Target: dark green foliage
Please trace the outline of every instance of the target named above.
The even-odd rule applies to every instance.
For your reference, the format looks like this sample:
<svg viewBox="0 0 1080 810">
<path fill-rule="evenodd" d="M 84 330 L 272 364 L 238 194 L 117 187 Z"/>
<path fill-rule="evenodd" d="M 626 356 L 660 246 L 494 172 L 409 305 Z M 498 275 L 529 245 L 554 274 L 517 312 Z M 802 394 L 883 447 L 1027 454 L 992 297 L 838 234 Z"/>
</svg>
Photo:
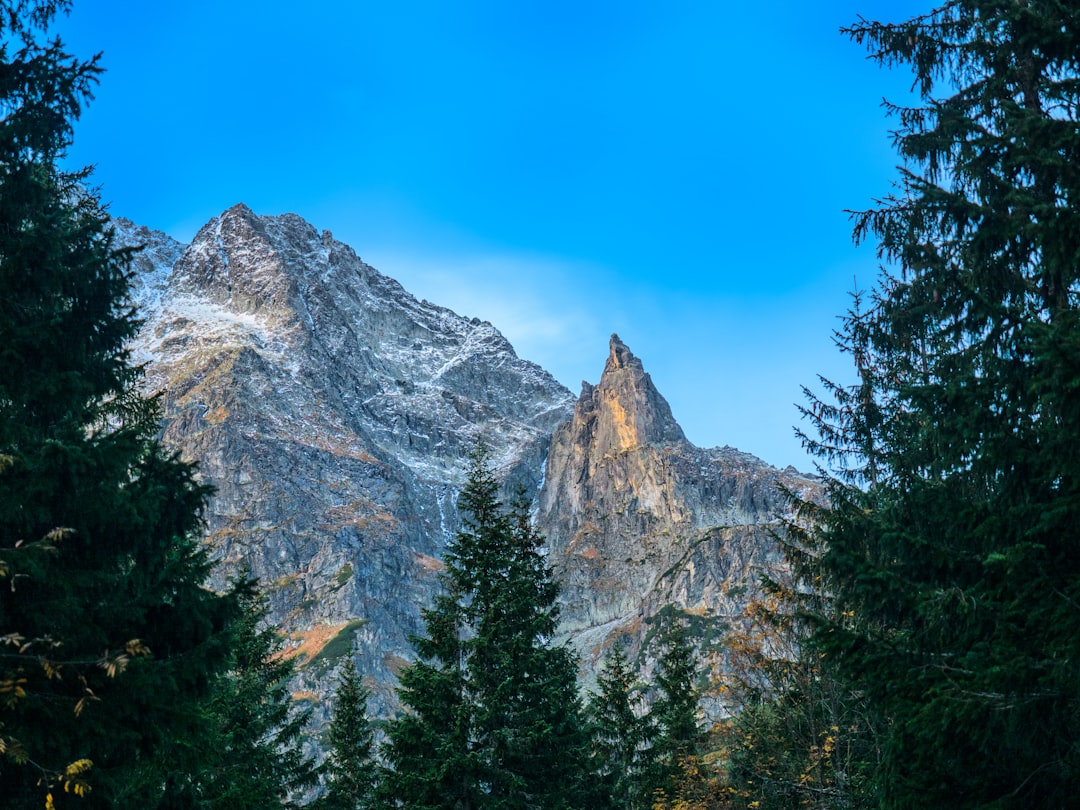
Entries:
<svg viewBox="0 0 1080 810">
<path fill-rule="evenodd" d="M 475 455 L 467 484 L 458 500 L 465 523 L 447 551 L 444 591 L 424 614 L 428 636 L 415 639 L 419 660 L 402 672 L 400 695 L 408 713 L 389 724 L 386 757 L 393 770 L 385 778 L 385 796 L 399 807 L 494 808 L 563 808 L 588 806 L 592 796 L 584 779 L 587 745 L 576 684 L 576 661 L 568 650 L 548 643 L 556 627 L 556 586 L 540 551 L 541 538 L 531 528 L 523 502 L 506 514 L 497 498 L 498 486 L 483 449 Z"/>
<path fill-rule="evenodd" d="M 373 757 L 373 730 L 365 712 L 369 694 L 362 684 L 351 658 L 342 669 L 341 679 L 335 694 L 335 703 L 327 740 L 330 750 L 323 768 L 327 778 L 327 794 L 321 798 L 318 806 L 327 810 L 366 810 L 374 805 L 377 771 Z"/>
<path fill-rule="evenodd" d="M 739 630 L 728 635 L 729 665 L 722 682 L 724 697 L 734 709 L 734 717 L 721 729 L 721 744 L 726 753 L 725 774 L 728 801 L 733 808 L 772 810 L 795 807 L 816 810 L 875 807 L 872 782 L 880 762 L 877 746 L 880 739 L 879 721 L 866 701 L 822 664 L 816 651 L 805 646 L 807 628 L 802 618 L 806 610 L 823 607 L 822 600 L 810 590 L 795 588 L 788 571 L 779 570 L 767 581 L 765 595 L 749 604 Z M 789 528 L 798 536 L 801 532 L 796 524 Z"/>
<path fill-rule="evenodd" d="M 219 810 L 263 810 L 270 807 L 297 807 L 300 790 L 314 785 L 316 778 L 314 763 L 303 755 L 302 744 L 309 713 L 293 706 L 286 682 L 293 672 L 292 660 L 281 655 L 281 640 L 273 627 L 263 626 L 267 611 L 265 599 L 250 582 L 238 582 L 234 587 L 243 611 L 233 630 L 233 668 L 216 683 L 205 730 L 199 742 L 214 752 L 212 761 L 189 789 L 195 798 L 191 806 Z"/>
<path fill-rule="evenodd" d="M 904 162 L 895 191 L 872 210 L 856 214 L 856 239 L 877 238 L 881 257 L 894 265 L 869 300 L 858 301 L 839 339 L 854 360 L 860 381 L 851 387 L 831 386 L 826 399 L 812 398 L 806 410 L 817 430 L 809 445 L 831 468 L 828 509 L 821 512 L 815 553 L 802 558 L 802 574 L 834 597 L 812 639 L 830 667 L 889 721 L 878 787 L 885 807 L 1060 807 L 1072 805 L 1080 766 L 1080 444 L 1080 77 L 1080 5 L 1052 0 L 1014 3 L 964 0 L 899 25 L 861 22 L 848 31 L 883 65 L 910 65 L 924 102 L 918 109 L 898 109 L 897 147 Z"/>
<path fill-rule="evenodd" d="M 386 801 L 392 806 L 411 808 L 478 806 L 474 760 L 470 747 L 470 728 L 465 696 L 465 674 L 461 665 L 460 621 L 456 603 L 443 593 L 424 614 L 428 636 L 413 638 L 420 659 L 401 671 L 398 694 L 408 712 L 388 724 L 385 757 L 392 769 L 381 779 Z"/>
<path fill-rule="evenodd" d="M 614 646 L 597 678 L 598 692 L 590 697 L 587 710 L 592 746 L 593 766 L 613 809 L 644 810 L 652 806 L 650 779 L 655 770 L 652 745 L 653 729 L 649 719 L 642 711 L 640 696 L 635 697 L 634 679 L 625 655 L 619 646 Z"/>
<path fill-rule="evenodd" d="M 58 806 L 155 806 L 168 774 L 192 763 L 173 754 L 197 729 L 203 699 L 227 652 L 223 632 L 231 614 L 230 602 L 202 588 L 209 564 L 194 540 L 207 491 L 195 482 L 190 467 L 165 454 L 156 443 L 157 411 L 137 391 L 139 376 L 124 348 L 137 326 L 127 302 L 130 252 L 115 248 L 108 219 L 97 197 L 82 186 L 87 173 L 65 173 L 58 168 L 76 119 L 100 71 L 94 59 L 84 63 L 67 55 L 58 41 L 45 41 L 45 27 L 68 3 L 0 0 L 0 637 L 0 775 L 4 808 L 41 807 L 50 782 Z M 71 798 L 62 785 L 75 786 L 67 766 L 86 757 L 94 763 L 84 777 L 93 789 L 84 799 Z"/>
<path fill-rule="evenodd" d="M 696 661 L 694 649 L 688 637 L 685 624 L 674 618 L 665 625 L 660 638 L 663 649 L 655 677 L 655 684 L 658 693 L 648 717 L 655 728 L 653 755 L 656 775 L 651 787 L 664 790 L 671 795 L 689 761 L 696 761 L 703 753 L 704 734 L 699 723 L 699 693 L 696 687 Z"/>
<path fill-rule="evenodd" d="M 658 734 L 656 742 L 657 754 L 662 761 L 670 764 L 685 756 L 693 756 L 700 753 L 704 737 L 699 721 L 699 695 L 696 685 L 696 658 L 684 624 L 673 620 L 666 628 L 661 638 L 663 647 L 655 682 L 659 693 L 650 713 Z"/>
</svg>

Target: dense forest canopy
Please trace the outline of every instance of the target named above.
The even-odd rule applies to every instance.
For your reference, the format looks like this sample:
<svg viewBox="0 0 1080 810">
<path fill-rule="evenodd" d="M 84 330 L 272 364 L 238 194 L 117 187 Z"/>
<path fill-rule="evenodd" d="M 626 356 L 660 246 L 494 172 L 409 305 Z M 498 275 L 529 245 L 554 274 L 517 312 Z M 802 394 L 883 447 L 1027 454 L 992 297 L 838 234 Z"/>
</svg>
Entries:
<svg viewBox="0 0 1080 810">
<path fill-rule="evenodd" d="M 125 348 L 138 323 L 127 301 L 131 251 L 116 247 L 105 209 L 88 186 L 89 172 L 61 169 L 74 124 L 100 74 L 97 60 L 72 57 L 45 30 L 66 2 L 7 0 L 0 2 L 0 304 L 0 652 L 0 769 L 5 808 L 57 806 L 77 795 L 83 808 L 157 802 L 170 780 L 198 769 L 195 745 L 210 681 L 226 666 L 233 602 L 202 587 L 210 565 L 196 541 L 206 490 L 195 482 L 191 468 L 159 447 L 157 405 L 139 393 L 139 372 Z"/>
</svg>

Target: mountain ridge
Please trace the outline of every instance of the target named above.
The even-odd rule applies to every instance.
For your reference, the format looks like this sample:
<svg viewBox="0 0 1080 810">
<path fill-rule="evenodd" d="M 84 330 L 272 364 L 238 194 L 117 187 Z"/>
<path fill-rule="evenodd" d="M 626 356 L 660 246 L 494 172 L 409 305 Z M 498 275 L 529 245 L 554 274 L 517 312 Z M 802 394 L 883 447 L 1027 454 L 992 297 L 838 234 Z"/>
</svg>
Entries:
<svg viewBox="0 0 1080 810">
<path fill-rule="evenodd" d="M 201 476 L 217 489 L 207 511 L 206 543 L 218 565 L 215 584 L 243 566 L 259 577 L 268 593 L 273 618 L 303 661 L 296 692 L 325 697 L 343 657 L 351 654 L 375 691 L 377 712 L 392 711 L 395 672 L 414 655 L 407 638 L 421 629 L 420 610 L 436 593 L 442 550 L 458 524 L 455 502 L 471 448 L 481 439 L 489 445 L 508 500 L 518 486 L 535 495 L 537 524 L 548 537 L 550 559 L 563 587 L 561 632 L 582 651 L 586 676 L 609 645 L 626 635 L 647 667 L 646 626 L 668 606 L 729 620 L 744 604 L 728 592 L 754 592 L 751 570 L 777 561 L 765 525 L 784 509 L 775 479 L 797 488 L 814 486 L 811 478 L 773 468 L 732 448 L 703 450 L 690 444 L 638 358 L 613 334 L 601 378 L 575 398 L 545 370 L 519 357 L 494 325 L 412 297 L 399 283 L 364 263 L 353 249 L 293 214 L 260 217 L 239 203 L 203 225 L 189 246 L 126 220 L 115 220 L 119 243 L 147 245 L 135 259 L 132 297 L 145 319 L 132 351 L 146 366 L 146 388 L 162 396 L 165 444 L 198 463 Z M 325 720 L 325 700 L 315 714 Z"/>
</svg>

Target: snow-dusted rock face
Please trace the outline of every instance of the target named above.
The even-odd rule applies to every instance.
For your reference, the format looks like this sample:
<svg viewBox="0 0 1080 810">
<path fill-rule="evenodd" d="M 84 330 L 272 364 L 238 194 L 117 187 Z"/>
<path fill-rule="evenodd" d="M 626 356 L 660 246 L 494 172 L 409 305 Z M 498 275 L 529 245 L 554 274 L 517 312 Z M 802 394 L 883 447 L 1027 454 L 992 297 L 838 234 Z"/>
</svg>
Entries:
<svg viewBox="0 0 1080 810">
<path fill-rule="evenodd" d="M 201 477 L 216 489 L 207 513 L 207 540 L 218 565 L 217 585 L 244 567 L 261 580 L 271 599 L 273 617 L 310 662 L 324 652 L 321 665 L 304 669 L 315 695 L 333 686 L 329 674 L 343 651 L 354 650 L 359 665 L 386 698 L 399 662 L 412 657 L 407 635 L 421 630 L 420 609 L 431 601 L 444 543 L 458 525 L 455 501 L 469 452 L 482 437 L 510 484 L 537 487 L 552 430 L 571 413 L 573 396 L 540 367 L 520 359 L 494 326 L 419 300 L 360 260 L 353 250 L 295 216 L 259 217 L 240 204 L 207 223 L 188 246 L 118 219 L 120 242 L 147 245 L 137 260 L 133 294 L 145 323 L 133 348 L 137 359 L 147 363 L 147 389 L 163 394 L 166 442 L 197 463 Z"/>
<path fill-rule="evenodd" d="M 359 259 L 352 249 L 293 215 L 262 217 L 239 204 L 207 223 L 188 246 L 124 220 L 115 221 L 120 243 L 145 247 L 136 257 L 133 296 L 144 322 L 132 352 L 146 366 L 148 391 L 162 394 L 165 442 L 196 463 L 204 481 L 216 488 L 206 514 L 206 541 L 215 560 L 217 586 L 244 569 L 259 578 L 270 599 L 273 616 L 303 664 L 294 691 L 315 704 L 317 719 L 324 720 L 337 666 L 351 653 L 375 693 L 375 711 L 392 708 L 396 669 L 414 656 L 407 636 L 422 631 L 420 610 L 432 600 L 446 542 L 459 525 L 455 504 L 470 452 L 480 438 L 491 448 L 509 494 L 521 484 L 538 493 L 537 518 L 563 589 L 563 632 L 583 651 L 587 671 L 615 638 L 627 637 L 640 650 L 653 616 L 671 604 L 713 625 L 737 615 L 755 589 L 759 567 L 778 560 L 767 526 L 787 509 L 776 483 L 812 492 L 817 483 L 790 470 L 781 472 L 733 448 L 703 450 L 690 445 L 638 359 L 613 335 L 604 373 L 596 386 L 585 384 L 578 401 L 543 369 L 519 358 L 495 327 L 416 298 Z"/>
<path fill-rule="evenodd" d="M 616 639 L 630 640 L 631 651 L 640 651 L 653 617 L 670 605 L 690 615 L 715 638 L 715 628 L 736 622 L 750 598 L 757 594 L 761 571 L 780 562 L 780 555 L 770 530 L 791 513 L 780 486 L 809 497 L 819 491 L 819 483 L 790 469 L 781 472 L 750 455 L 731 448 L 701 449 L 689 444 L 638 358 L 613 334 L 605 367 L 598 385 L 584 384 L 572 418 L 554 432 L 539 502 L 538 521 L 547 536 L 555 569 L 562 585 L 562 631 L 576 642 L 589 669 Z"/>
</svg>

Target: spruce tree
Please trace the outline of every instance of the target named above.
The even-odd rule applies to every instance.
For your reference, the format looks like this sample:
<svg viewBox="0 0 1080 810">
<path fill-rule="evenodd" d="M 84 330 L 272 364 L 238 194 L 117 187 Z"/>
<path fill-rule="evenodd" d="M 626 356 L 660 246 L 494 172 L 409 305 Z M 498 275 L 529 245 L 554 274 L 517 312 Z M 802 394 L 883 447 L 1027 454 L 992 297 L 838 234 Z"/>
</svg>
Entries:
<svg viewBox="0 0 1080 810">
<path fill-rule="evenodd" d="M 597 678 L 598 692 L 590 697 L 587 708 L 592 746 L 593 767 L 611 807 L 621 810 L 646 810 L 652 806 L 650 779 L 654 767 L 652 743 L 653 730 L 647 715 L 642 710 L 640 695 L 635 696 L 634 679 L 624 652 L 616 644 L 609 653 Z"/>
<path fill-rule="evenodd" d="M 107 216 L 95 193 L 86 189 L 88 174 L 59 168 L 76 120 L 100 72 L 96 59 L 81 61 L 67 54 L 59 40 L 47 40 L 47 26 L 70 5 L 62 0 L 0 0 L 0 775 L 4 808 L 40 807 L 50 791 L 56 806 L 78 802 L 80 807 L 156 806 L 172 771 L 195 763 L 171 758 L 179 743 L 197 732 L 197 722 L 212 674 L 222 666 L 227 647 L 222 632 L 232 612 L 229 601 L 202 588 L 209 566 L 195 539 L 207 491 L 194 480 L 191 468 L 159 448 L 157 409 L 138 393 L 139 374 L 125 347 L 138 325 L 128 300 L 130 252 L 116 247 Z"/>
<path fill-rule="evenodd" d="M 374 731 L 367 717 L 366 710 L 369 693 L 362 684 L 354 663 L 350 658 L 343 667 L 338 687 L 335 692 L 335 702 L 328 734 L 329 753 L 323 769 L 327 777 L 327 792 L 318 805 L 330 810 L 365 810 L 374 806 L 377 775 L 377 768 L 373 758 Z"/>
<path fill-rule="evenodd" d="M 411 638 L 419 659 L 403 669 L 399 675 L 398 695 L 406 712 L 387 724 L 387 743 L 382 751 L 389 767 L 381 777 L 379 794 L 385 805 L 404 808 L 480 808 L 483 797 L 478 787 L 476 759 L 471 742 L 470 714 L 467 701 L 463 638 L 464 623 L 459 603 L 452 590 L 453 583 L 444 578 L 448 591 L 437 596 L 432 607 L 422 612 L 428 635 Z"/>
<path fill-rule="evenodd" d="M 697 768 L 699 758 L 703 752 L 704 736 L 699 723 L 699 691 L 696 686 L 696 665 L 695 652 L 684 623 L 672 618 L 665 626 L 660 637 L 663 648 L 655 677 L 655 684 L 658 693 L 648 717 L 655 728 L 653 751 L 655 777 L 652 787 L 672 795 L 688 768 Z"/>
<path fill-rule="evenodd" d="M 283 655 L 282 640 L 274 628 L 266 624 L 267 600 L 252 581 L 235 581 L 232 591 L 240 600 L 241 614 L 232 631 L 231 669 L 216 681 L 202 741 L 215 752 L 212 763 L 191 786 L 196 806 L 216 810 L 262 810 L 269 807 L 299 808 L 303 791 L 316 783 L 315 763 L 303 753 L 303 744 L 310 713 L 294 707 L 286 684 L 294 670 L 293 660 Z"/>
<path fill-rule="evenodd" d="M 428 635 L 415 640 L 420 660 L 402 672 L 400 696 L 408 713 L 389 724 L 386 757 L 393 769 L 385 778 L 385 795 L 400 807 L 521 808 L 565 808 L 587 806 L 591 798 L 584 777 L 587 743 L 577 690 L 575 657 L 564 647 L 551 646 L 557 616 L 557 589 L 540 549 L 541 539 L 530 525 L 524 502 L 507 512 L 498 500 L 498 484 L 482 447 L 474 456 L 467 483 L 459 499 L 464 524 L 445 554 L 444 591 L 425 615 Z"/>
<path fill-rule="evenodd" d="M 898 118 L 897 147 L 903 162 L 894 192 L 854 218 L 856 240 L 875 238 L 886 266 L 874 295 L 852 310 L 841 335 L 841 347 L 852 355 L 859 378 L 853 386 L 833 386 L 805 407 L 817 433 L 808 442 L 828 469 L 829 508 L 821 511 L 815 549 L 801 561 L 805 582 L 830 595 L 833 608 L 820 616 L 813 642 L 829 666 L 885 718 L 884 766 L 875 771 L 884 807 L 1062 807 L 1072 805 L 1080 765 L 1080 497 L 1080 148 L 1080 5 L 1058 0 L 1007 2 L 957 0 L 906 22 L 885 24 L 861 20 L 847 32 L 885 66 L 909 66 L 921 101 L 912 108 L 890 108 Z"/>
</svg>

